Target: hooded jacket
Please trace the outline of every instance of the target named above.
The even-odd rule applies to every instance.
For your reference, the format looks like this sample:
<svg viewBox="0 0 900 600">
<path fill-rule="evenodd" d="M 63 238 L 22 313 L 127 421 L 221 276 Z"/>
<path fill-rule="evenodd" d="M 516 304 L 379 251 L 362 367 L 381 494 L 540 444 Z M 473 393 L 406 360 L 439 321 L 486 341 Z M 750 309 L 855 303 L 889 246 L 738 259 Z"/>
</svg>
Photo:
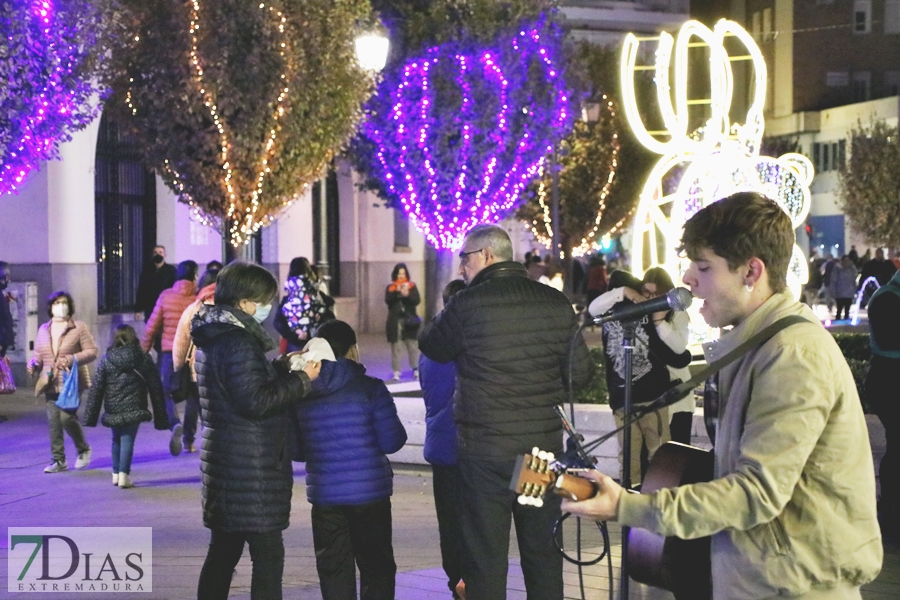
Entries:
<svg viewBox="0 0 900 600">
<path fill-rule="evenodd" d="M 296 412 L 301 447 L 306 461 L 307 500 L 313 505 L 359 505 L 391 497 L 393 473 L 386 455 L 400 451 L 407 439 L 407 434 L 397 414 L 393 399 L 382 381 L 368 376 L 364 366 L 346 358 L 338 358 L 336 362 L 322 360 L 320 375 L 313 383 L 313 390 L 306 401 L 296 406 Z"/>
<path fill-rule="evenodd" d="M 309 392 L 311 383 L 306 373 L 279 371 L 266 359 L 265 352 L 275 347 L 274 343 L 252 317 L 233 307 L 203 305 L 194 317 L 191 332 L 197 348 L 195 361 L 204 427 L 200 458 L 203 477 L 202 503 L 204 523 L 208 528 L 232 532 L 267 532 L 285 529 L 289 524 L 293 480 L 288 435 L 290 424 L 288 410 Z"/>
<path fill-rule="evenodd" d="M 557 290 L 529 279 L 524 265 L 510 261 L 492 264 L 478 273 L 466 288 L 452 297 L 444 309 L 423 330 L 419 339 L 420 350 L 428 357 L 440 363 L 455 361 L 458 373 L 455 415 L 459 433 L 458 457 L 491 460 L 511 460 L 537 446 L 545 451 L 558 452 L 562 450 L 562 427 L 553 407 L 565 401 L 568 376 L 570 343 L 578 328 L 575 313 L 567 297 Z M 573 380 L 575 387 L 585 385 L 593 376 L 594 366 L 583 338 L 580 334 L 575 342 Z"/>
<path fill-rule="evenodd" d="M 102 425 L 109 427 L 119 427 L 154 420 L 155 428 L 161 430 L 168 429 L 168 421 L 159 371 L 148 354 L 144 353 L 138 345 L 111 348 L 100 362 L 95 375 L 94 384 L 89 393 L 83 419 L 86 426 L 96 426 L 100 414 L 101 406 L 105 409 L 102 419 Z M 152 416 L 148 409 L 148 393 L 153 409 Z"/>
<path fill-rule="evenodd" d="M 851 371 L 832 336 L 823 328 L 809 308 L 793 300 L 790 291 L 775 294 L 745 320 L 715 342 L 703 345 L 707 361 L 713 362 L 783 316 L 801 314 L 811 322 L 788 327 L 719 372 L 719 412 L 715 450 L 715 480 L 663 490 L 649 494 L 621 494 L 618 517 L 619 523 L 687 539 L 712 535 L 713 599 L 745 600 L 800 595 L 814 589 L 829 589 L 842 582 L 855 587 L 873 580 L 881 568 L 883 551 L 876 513 L 874 469 L 866 424 Z"/>
</svg>

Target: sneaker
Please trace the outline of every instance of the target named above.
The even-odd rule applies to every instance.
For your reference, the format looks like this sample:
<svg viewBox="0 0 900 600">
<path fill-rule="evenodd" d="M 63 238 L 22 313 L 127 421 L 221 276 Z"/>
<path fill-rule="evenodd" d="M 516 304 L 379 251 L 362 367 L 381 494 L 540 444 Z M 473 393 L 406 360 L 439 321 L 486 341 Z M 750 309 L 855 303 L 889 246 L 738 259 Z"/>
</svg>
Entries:
<svg viewBox="0 0 900 600">
<path fill-rule="evenodd" d="M 92 450 L 90 448 L 85 451 L 79 454 L 75 464 L 75 469 L 81 469 L 86 468 L 90 463 L 92 454 Z"/>
<path fill-rule="evenodd" d="M 170 440 L 169 447 L 171 455 L 176 456 L 181 454 L 183 446 L 182 438 L 183 428 L 182 424 L 179 423 L 174 426 Z"/>
<path fill-rule="evenodd" d="M 44 468 L 44 473 L 55 473 L 60 472 L 67 471 L 67 465 L 65 461 L 60 461 L 54 460 L 51 464 Z"/>
<path fill-rule="evenodd" d="M 193 442 L 189 442 L 187 443 L 186 443 L 184 448 L 184 452 L 189 453 L 196 453 L 197 451 L 195 446 Z"/>
<path fill-rule="evenodd" d="M 121 472 L 119 475 L 118 488 L 130 488 L 135 487 L 128 473 Z"/>
<path fill-rule="evenodd" d="M 401 377 L 401 375 L 400 371 L 394 371 L 392 377 L 392 381 L 400 381 Z"/>
<path fill-rule="evenodd" d="M 112 485 L 117 486 L 119 482 L 119 473 L 113 473 L 112 476 Z"/>
</svg>

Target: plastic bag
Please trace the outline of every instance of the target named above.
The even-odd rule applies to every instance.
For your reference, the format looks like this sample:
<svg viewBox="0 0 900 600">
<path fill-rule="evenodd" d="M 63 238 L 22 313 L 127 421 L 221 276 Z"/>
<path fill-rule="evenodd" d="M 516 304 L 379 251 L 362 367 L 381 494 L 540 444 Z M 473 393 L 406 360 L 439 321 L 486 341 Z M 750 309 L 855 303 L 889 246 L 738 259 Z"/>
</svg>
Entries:
<svg viewBox="0 0 900 600">
<path fill-rule="evenodd" d="M 78 409 L 80 403 L 79 390 L 79 376 L 77 359 L 73 358 L 73 363 L 70 369 L 62 374 L 63 382 L 58 399 L 56 401 L 56 405 L 62 410 L 66 410 L 73 411 Z"/>
</svg>

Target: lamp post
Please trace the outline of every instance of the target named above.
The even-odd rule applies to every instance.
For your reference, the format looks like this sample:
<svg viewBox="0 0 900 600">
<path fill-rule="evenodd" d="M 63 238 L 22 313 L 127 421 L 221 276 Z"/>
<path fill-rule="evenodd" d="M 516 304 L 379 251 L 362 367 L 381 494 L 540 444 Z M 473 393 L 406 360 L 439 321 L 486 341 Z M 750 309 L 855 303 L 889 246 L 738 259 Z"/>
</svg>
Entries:
<svg viewBox="0 0 900 600">
<path fill-rule="evenodd" d="M 383 70 L 386 63 L 389 46 L 389 39 L 384 35 L 377 32 L 372 32 L 360 36 L 355 39 L 355 50 L 357 60 L 362 68 L 374 75 Z M 328 168 L 320 179 L 318 196 L 319 210 L 319 237 L 318 251 L 319 259 L 317 265 L 320 279 L 325 282 L 327 289 L 331 278 L 328 257 L 328 217 L 327 192 Z M 330 294 L 332 290 L 328 289 L 326 293 Z"/>
</svg>

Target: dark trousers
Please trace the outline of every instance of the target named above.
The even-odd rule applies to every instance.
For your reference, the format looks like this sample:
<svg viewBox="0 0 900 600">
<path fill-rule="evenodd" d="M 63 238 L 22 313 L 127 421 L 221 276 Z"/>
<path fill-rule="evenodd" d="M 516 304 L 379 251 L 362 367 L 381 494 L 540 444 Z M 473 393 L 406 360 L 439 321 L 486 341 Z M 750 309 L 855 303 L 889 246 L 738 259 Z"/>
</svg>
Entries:
<svg viewBox="0 0 900 600">
<path fill-rule="evenodd" d="M 66 460 L 63 431 L 67 432 L 75 444 L 77 453 L 81 454 L 91 449 L 86 439 L 84 433 L 77 416 L 76 411 L 61 410 L 55 403 L 60 395 L 55 393 L 51 394 L 45 394 L 52 459 L 65 464 Z"/>
<path fill-rule="evenodd" d="M 900 408 L 893 402 L 883 404 L 874 409 L 884 427 L 886 446 L 886 450 L 879 467 L 879 478 L 881 490 L 880 504 L 883 521 L 887 521 L 894 535 L 900 534 L 900 482 L 898 470 L 898 452 L 900 452 Z"/>
<path fill-rule="evenodd" d="M 844 315 L 843 319 L 850 319 L 849 313 L 853 298 L 835 298 L 836 307 L 836 311 L 835 320 L 840 320 L 842 319 L 841 315 L 843 310 Z"/>
<path fill-rule="evenodd" d="M 514 520 L 528 600 L 563 600 L 562 558 L 555 548 L 552 531 L 556 520 L 560 517 L 560 498 L 553 495 L 545 498 L 543 508 L 519 505 L 515 493 L 509 489 L 515 461 L 489 461 L 463 458 L 459 463 L 462 497 L 466 499 L 462 505 L 462 527 L 465 549 L 463 556 L 463 579 L 466 584 L 467 600 L 502 600 L 506 598 L 510 525 Z"/>
<path fill-rule="evenodd" d="M 163 390 L 170 430 L 181 422 L 176 411 L 174 402 L 169 392 L 172 377 L 174 373 L 172 351 L 160 352 L 158 364 Z"/>
<path fill-rule="evenodd" d="M 463 545 L 460 513 L 464 498 L 460 489 L 461 481 L 458 467 L 435 465 L 433 469 L 433 487 L 434 499 L 439 531 L 442 566 L 448 578 L 448 586 L 451 591 L 455 591 L 456 584 L 462 579 L 462 559 Z"/>
<path fill-rule="evenodd" d="M 317 568 L 323 600 L 356 600 L 356 566 L 360 575 L 360 600 L 394 600 L 396 567 L 393 555 L 391 509 L 390 498 L 362 505 L 312 506 L 311 517 Z"/>
<path fill-rule="evenodd" d="M 208 554 L 201 570 L 197 594 L 198 600 L 227 600 L 234 570 L 242 555 L 245 543 L 248 544 L 252 563 L 251 600 L 282 600 L 282 581 L 284 562 L 284 547 L 281 531 L 260 533 L 248 532 L 228 532 L 212 529 Z"/>
<path fill-rule="evenodd" d="M 194 389 L 190 395 L 185 399 L 183 431 L 183 440 L 185 444 L 194 443 L 198 426 L 200 412 L 199 399 L 197 392 L 196 384 L 193 385 Z"/>
<path fill-rule="evenodd" d="M 670 437 L 672 441 L 688 445 L 691 443 L 691 437 L 693 417 L 693 412 L 678 412 L 672 413 L 670 425 Z"/>
</svg>

